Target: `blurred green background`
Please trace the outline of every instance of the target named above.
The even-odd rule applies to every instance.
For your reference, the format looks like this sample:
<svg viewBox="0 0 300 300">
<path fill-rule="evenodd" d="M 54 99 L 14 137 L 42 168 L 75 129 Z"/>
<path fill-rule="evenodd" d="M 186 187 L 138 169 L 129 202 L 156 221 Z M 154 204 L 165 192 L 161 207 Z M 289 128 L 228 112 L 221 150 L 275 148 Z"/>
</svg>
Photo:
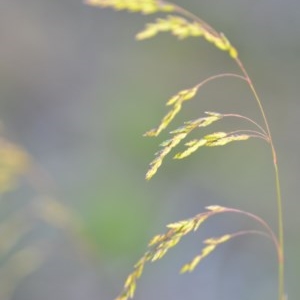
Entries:
<svg viewBox="0 0 300 300">
<path fill-rule="evenodd" d="M 237 207 L 260 215 L 276 229 L 276 206 L 273 167 L 270 150 L 262 141 L 252 140 L 219 148 L 203 149 L 184 161 L 167 160 L 152 181 L 146 183 L 144 175 L 160 142 L 168 138 L 167 132 L 157 139 L 146 139 L 141 134 L 157 125 L 166 111 L 165 103 L 170 96 L 212 75 L 224 72 L 236 72 L 237 68 L 227 55 L 201 39 L 179 41 L 167 34 L 148 41 L 136 43 L 134 35 L 156 17 L 91 8 L 75 0 L 2 0 L 0 4 L 0 107 L 1 135 L 22 147 L 29 153 L 38 169 L 29 183 L 25 180 L 1 197 L 1 227 L 15 214 L 21 214 L 33 203 L 43 207 L 51 197 L 64 206 L 53 211 L 61 213 L 63 222 L 54 212 L 49 219 L 41 217 L 41 210 L 31 210 L 26 216 L 27 231 L 18 221 L 15 230 L 20 236 L 9 251 L 2 255 L 0 269 L 2 286 L 12 286 L 2 299 L 29 300 L 46 299 L 113 299 L 121 290 L 123 282 L 133 265 L 146 249 L 147 241 L 154 235 L 165 230 L 165 224 L 193 216 L 211 204 Z M 300 2 L 295 0 L 280 1 L 218 0 L 205 1 L 189 0 L 176 2 L 195 13 L 225 34 L 236 47 L 257 88 L 268 116 L 278 154 L 284 203 L 286 248 L 286 289 L 290 300 L 300 295 L 299 183 L 299 124 L 300 17 Z M 244 299 L 276 299 L 277 287 L 276 255 L 271 243 L 259 237 L 240 238 L 221 246 L 191 274 L 178 275 L 180 267 L 201 251 L 201 239 L 256 226 L 253 222 L 237 216 L 218 216 L 205 224 L 200 232 L 187 238 L 161 261 L 148 266 L 138 285 L 136 299 Z M 170 128 L 175 128 L 184 121 L 202 116 L 204 111 L 245 114 L 257 120 L 261 120 L 256 104 L 247 86 L 241 81 L 229 78 L 210 83 L 200 90 L 195 100 L 187 104 Z M 13 276 L 9 276 L 7 268 L 18 251 L 33 246 L 39 249 L 40 263 L 33 267 L 28 276 L 20 276 L 18 262 Z M 243 123 L 227 123 L 217 129 L 243 127 Z M 3 230 L 2 243 L 10 242 L 12 235 Z M 73 229 L 71 213 L 78 221 Z"/>
</svg>

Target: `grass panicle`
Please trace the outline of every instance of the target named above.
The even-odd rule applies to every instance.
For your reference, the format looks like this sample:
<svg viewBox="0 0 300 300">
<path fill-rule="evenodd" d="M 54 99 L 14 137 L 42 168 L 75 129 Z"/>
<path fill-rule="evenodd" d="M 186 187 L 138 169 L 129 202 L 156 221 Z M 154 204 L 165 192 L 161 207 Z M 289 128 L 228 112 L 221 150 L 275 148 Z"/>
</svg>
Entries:
<svg viewBox="0 0 300 300">
<path fill-rule="evenodd" d="M 141 275 L 146 262 L 159 260 L 187 234 L 197 229 L 206 219 L 215 214 L 227 212 L 239 213 L 250 217 L 263 226 L 264 231 L 247 230 L 225 235 L 215 238 L 209 238 L 204 241 L 204 246 L 200 254 L 183 266 L 181 273 L 193 271 L 200 261 L 214 251 L 217 246 L 239 236 L 247 234 L 258 234 L 269 238 L 273 241 L 277 252 L 278 262 L 278 300 L 287 300 L 284 285 L 284 246 L 283 213 L 278 164 L 276 152 L 266 115 L 260 99 L 252 81 L 239 57 L 237 50 L 230 42 L 223 33 L 217 31 L 207 23 L 192 13 L 177 5 L 166 1 L 154 0 L 85 0 L 86 4 L 103 8 L 108 7 L 117 10 L 127 10 L 131 12 L 138 12 L 143 14 L 166 13 L 166 17 L 161 17 L 150 23 L 135 36 L 138 41 L 154 37 L 161 32 L 168 32 L 180 39 L 191 37 L 201 37 L 222 51 L 226 51 L 235 62 L 239 70 L 239 73 L 227 73 L 214 75 L 202 81 L 194 87 L 181 90 L 167 101 L 167 106 L 171 106 L 170 110 L 162 119 L 158 127 L 146 132 L 145 136 L 155 137 L 168 127 L 182 108 L 183 103 L 196 97 L 197 93 L 202 86 L 214 80 L 229 77 L 240 79 L 246 82 L 257 104 L 262 117 L 262 124 L 246 116 L 232 113 L 223 113 L 207 112 L 205 117 L 186 122 L 180 127 L 170 132 L 172 137 L 160 144 L 161 148 L 157 153 L 146 174 L 146 179 L 152 178 L 162 164 L 165 157 L 175 148 L 194 130 L 211 124 L 226 118 L 237 118 L 256 128 L 237 129 L 231 132 L 215 132 L 206 135 L 200 139 L 194 139 L 185 143 L 186 149 L 174 155 L 174 159 L 180 159 L 185 158 L 204 146 L 211 147 L 222 146 L 235 141 L 244 141 L 250 138 L 258 138 L 264 141 L 270 146 L 274 167 L 278 217 L 278 230 L 276 235 L 268 224 L 262 219 L 248 212 L 219 206 L 207 206 L 207 212 L 200 214 L 193 218 L 168 225 L 168 230 L 165 234 L 157 235 L 150 241 L 148 250 L 135 266 L 134 271 L 128 276 L 123 291 L 117 300 L 125 300 L 133 297 L 136 287 L 137 280 Z"/>
<path fill-rule="evenodd" d="M 262 225 L 263 231 L 254 230 L 238 231 L 231 234 L 227 234 L 217 237 L 212 237 L 208 238 L 203 241 L 204 246 L 200 254 L 196 256 L 188 263 L 187 263 L 181 268 L 180 273 L 192 272 L 201 261 L 203 259 L 213 252 L 218 246 L 236 237 L 248 234 L 257 234 L 270 238 L 274 243 L 278 252 L 278 242 L 276 236 L 267 224 L 259 217 L 244 211 L 216 205 L 206 207 L 207 211 L 199 214 L 191 218 L 166 225 L 168 229 L 164 234 L 155 235 L 150 241 L 148 245 L 148 250 L 135 265 L 133 272 L 129 274 L 125 282 L 123 292 L 114 300 L 125 300 L 133 298 L 136 289 L 137 281 L 141 276 L 147 262 L 153 262 L 161 259 L 168 251 L 179 243 L 183 237 L 190 233 L 197 231 L 203 223 L 211 217 L 223 213 L 232 213 L 243 214 L 251 218 Z"/>
</svg>

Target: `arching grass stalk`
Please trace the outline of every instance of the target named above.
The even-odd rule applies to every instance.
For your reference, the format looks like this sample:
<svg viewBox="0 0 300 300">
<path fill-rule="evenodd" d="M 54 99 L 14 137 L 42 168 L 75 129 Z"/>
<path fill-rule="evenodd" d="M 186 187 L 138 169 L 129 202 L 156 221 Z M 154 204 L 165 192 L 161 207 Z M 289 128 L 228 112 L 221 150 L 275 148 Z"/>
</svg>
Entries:
<svg viewBox="0 0 300 300">
<path fill-rule="evenodd" d="M 284 234 L 283 211 L 283 207 L 280 182 L 278 164 L 277 160 L 277 156 L 270 129 L 267 118 L 265 113 L 260 99 L 252 81 L 247 72 L 241 60 L 237 57 L 235 60 L 242 71 L 258 104 L 260 110 L 263 118 L 272 152 L 273 161 L 275 176 L 275 180 L 277 200 L 278 224 L 278 229 L 279 251 L 280 249 L 278 260 L 278 290 L 279 300 L 285 300 L 286 298 L 284 288 L 284 277 L 285 279 L 284 270 Z"/>
<path fill-rule="evenodd" d="M 179 39 L 190 37 L 201 37 L 219 49 L 228 53 L 231 58 L 235 61 L 242 74 L 227 73 L 214 75 L 203 80 L 193 87 L 180 91 L 168 100 L 167 104 L 170 108 L 169 112 L 164 116 L 158 127 L 146 132 L 144 136 L 158 136 L 160 132 L 166 129 L 181 109 L 184 103 L 194 98 L 201 87 L 210 82 L 221 78 L 232 77 L 246 81 L 258 105 L 263 121 L 263 125 L 246 116 L 234 113 L 205 112 L 205 116 L 197 119 L 186 122 L 180 127 L 170 132 L 172 137 L 161 144 L 161 150 L 157 152 L 146 175 L 146 179 L 151 179 L 162 164 L 165 157 L 194 130 L 208 126 L 227 117 L 234 117 L 246 121 L 257 128 L 255 129 L 239 129 L 229 132 L 214 132 L 199 139 L 191 140 L 185 143 L 186 149 L 176 154 L 173 158 L 181 159 L 190 155 L 201 147 L 209 147 L 222 146 L 235 141 L 243 141 L 252 138 L 258 138 L 268 143 L 271 148 L 275 174 L 275 180 L 277 199 L 278 221 L 278 237 L 273 231 L 269 225 L 261 218 L 251 213 L 240 210 L 218 206 L 209 206 L 206 212 L 199 214 L 192 218 L 168 225 L 168 231 L 164 234 L 157 235 L 150 241 L 148 250 L 135 266 L 133 271 L 126 280 L 123 291 L 117 299 L 126 300 L 134 296 L 137 279 L 141 276 L 145 263 L 149 261 L 155 261 L 163 257 L 169 249 L 175 246 L 183 236 L 198 229 L 201 224 L 213 215 L 229 212 L 243 214 L 253 219 L 263 227 L 264 231 L 249 230 L 239 231 L 216 238 L 205 239 L 202 252 L 189 263 L 183 266 L 181 272 L 192 271 L 204 257 L 208 255 L 219 245 L 230 240 L 235 237 L 251 233 L 266 236 L 273 241 L 277 252 L 278 262 L 278 300 L 285 300 L 284 281 L 284 247 L 283 214 L 279 175 L 276 152 L 266 115 L 259 97 L 252 81 L 239 57 L 236 49 L 223 34 L 218 32 L 207 23 L 192 13 L 177 5 L 166 1 L 156 0 L 84 0 L 89 6 L 108 7 L 118 10 L 127 10 L 131 12 L 139 12 L 143 14 L 164 13 L 172 13 L 172 14 L 149 23 L 143 31 L 139 32 L 135 37 L 139 40 L 149 39 L 161 32 L 169 32 Z"/>
</svg>

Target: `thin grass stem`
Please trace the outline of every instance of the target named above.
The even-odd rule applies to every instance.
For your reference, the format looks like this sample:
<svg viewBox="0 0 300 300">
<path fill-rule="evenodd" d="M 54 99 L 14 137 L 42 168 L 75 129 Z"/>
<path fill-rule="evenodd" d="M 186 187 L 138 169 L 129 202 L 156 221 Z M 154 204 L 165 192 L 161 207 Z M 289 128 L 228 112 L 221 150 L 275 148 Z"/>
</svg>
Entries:
<svg viewBox="0 0 300 300">
<path fill-rule="evenodd" d="M 255 220 L 259 223 L 266 229 L 274 243 L 277 251 L 278 260 L 280 259 L 281 255 L 280 244 L 278 239 L 273 231 L 267 222 L 266 222 L 261 218 L 256 215 L 249 212 L 237 209 L 231 208 L 227 208 L 226 211 L 229 212 L 239 213 L 247 216 Z"/>
<path fill-rule="evenodd" d="M 241 134 L 246 134 L 250 137 L 254 138 L 258 138 L 262 139 L 267 142 L 268 142 L 268 140 L 266 136 L 260 132 L 253 130 L 243 129 L 245 130 L 241 129 L 240 130 L 236 130 L 228 133 L 228 135 L 233 135 L 243 133 Z"/>
<path fill-rule="evenodd" d="M 268 135 L 264 128 L 261 126 L 256 122 L 250 118 L 247 117 L 242 115 L 236 114 L 224 114 L 225 117 L 235 117 L 239 118 L 244 119 L 250 122 L 260 129 L 261 130 L 263 135 L 268 139 Z"/>
<path fill-rule="evenodd" d="M 279 263 L 278 270 L 278 294 L 279 300 L 285 300 L 284 283 L 284 240 L 283 217 L 283 207 L 282 200 L 280 183 L 276 152 L 272 138 L 271 132 L 269 126 L 266 115 L 259 97 L 250 77 L 249 76 L 241 60 L 238 57 L 234 59 L 238 65 L 243 73 L 248 82 L 249 86 L 252 91 L 260 110 L 265 124 L 269 139 L 272 153 L 275 175 L 275 179 L 277 199 L 278 223 L 278 230 L 279 250 L 278 265 Z"/>
<path fill-rule="evenodd" d="M 200 82 L 196 87 L 199 88 L 206 84 L 207 83 L 216 79 L 227 77 L 233 77 L 241 79 L 247 81 L 247 78 L 244 77 L 239 74 L 231 73 L 222 73 L 220 74 L 214 75 L 207 78 Z"/>
<path fill-rule="evenodd" d="M 230 234 L 232 238 L 238 237 L 241 236 L 248 234 L 255 234 L 263 236 L 268 238 L 272 240 L 272 239 L 268 233 L 262 231 L 254 230 L 242 230 L 244 231 L 239 231 L 235 233 L 231 234 Z"/>
</svg>

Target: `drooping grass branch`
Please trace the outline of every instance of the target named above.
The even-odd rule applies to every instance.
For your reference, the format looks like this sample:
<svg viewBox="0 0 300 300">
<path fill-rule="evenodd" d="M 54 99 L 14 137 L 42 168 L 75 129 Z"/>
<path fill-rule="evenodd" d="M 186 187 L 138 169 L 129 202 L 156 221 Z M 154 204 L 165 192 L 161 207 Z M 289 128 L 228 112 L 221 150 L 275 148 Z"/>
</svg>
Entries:
<svg viewBox="0 0 300 300">
<path fill-rule="evenodd" d="M 186 122 L 180 127 L 170 132 L 172 137 L 168 140 L 161 143 L 161 150 L 157 152 L 146 175 L 146 179 L 152 178 L 162 164 L 165 157 L 176 147 L 193 131 L 210 125 L 225 118 L 232 117 L 246 121 L 257 128 L 236 129 L 230 132 L 215 132 L 205 135 L 199 139 L 194 139 L 185 143 L 186 149 L 182 152 L 177 153 L 173 158 L 182 159 L 190 155 L 203 146 L 208 147 L 222 146 L 234 141 L 243 141 L 252 138 L 262 139 L 270 145 L 274 165 L 278 215 L 278 238 L 264 220 L 250 213 L 234 209 L 217 206 L 211 206 L 206 209 L 210 210 L 193 218 L 168 225 L 169 229 L 166 234 L 155 236 L 149 244 L 149 250 L 135 266 L 134 270 L 127 279 L 123 293 L 116 299 L 121 300 L 132 298 L 136 287 L 136 281 L 141 275 L 146 262 L 160 259 L 168 250 L 179 242 L 183 236 L 192 231 L 197 230 L 201 223 L 211 216 L 221 212 L 230 212 L 241 213 L 254 219 L 264 227 L 265 231 L 240 231 L 217 238 L 208 239 L 204 241 L 205 246 L 200 254 L 183 267 L 182 271 L 192 271 L 200 261 L 214 250 L 217 245 L 228 241 L 234 237 L 252 233 L 268 236 L 274 243 L 278 255 L 278 300 L 286 299 L 284 288 L 284 247 L 283 214 L 277 156 L 267 118 L 263 106 L 252 81 L 239 57 L 238 52 L 223 33 L 217 31 L 207 23 L 192 13 L 177 5 L 166 1 L 156 0 L 84 0 L 87 4 L 100 7 L 108 7 L 118 10 L 127 10 L 131 12 L 139 12 L 143 14 L 164 13 L 171 14 L 157 19 L 153 22 L 146 25 L 145 29 L 136 35 L 137 40 L 142 40 L 154 37 L 161 32 L 169 32 L 180 40 L 189 37 L 201 37 L 219 49 L 227 53 L 235 61 L 242 74 L 229 73 L 217 74 L 202 81 L 193 87 L 180 91 L 168 100 L 167 105 L 171 107 L 170 111 L 163 117 L 158 127 L 146 132 L 144 136 L 157 136 L 170 125 L 172 121 L 180 111 L 185 102 L 195 98 L 200 88 L 207 83 L 221 78 L 234 77 L 246 81 L 256 101 L 263 120 L 263 125 L 247 116 L 231 113 L 205 112 L 206 116 Z"/>
<path fill-rule="evenodd" d="M 197 231 L 202 224 L 211 217 L 223 213 L 236 213 L 245 215 L 256 221 L 263 227 L 264 231 L 252 230 L 246 230 L 240 231 L 230 234 L 226 234 L 219 237 L 208 238 L 203 241 L 204 246 L 202 249 L 200 254 L 196 256 L 188 263 L 183 266 L 180 271 L 182 273 L 193 271 L 200 261 L 213 252 L 219 245 L 237 237 L 248 234 L 252 234 L 261 235 L 271 239 L 274 244 L 278 257 L 280 254 L 279 244 L 275 234 L 266 222 L 258 216 L 241 210 L 214 205 L 206 207 L 207 212 L 201 213 L 192 218 L 167 225 L 168 229 L 166 233 L 157 235 L 152 238 L 148 245 L 149 249 L 135 265 L 132 273 L 127 278 L 125 282 L 124 289 L 120 295 L 115 300 L 126 300 L 133 297 L 136 287 L 137 281 L 142 274 L 146 263 L 156 261 L 162 258 L 170 249 L 178 244 L 184 236 L 195 231 Z"/>
</svg>

